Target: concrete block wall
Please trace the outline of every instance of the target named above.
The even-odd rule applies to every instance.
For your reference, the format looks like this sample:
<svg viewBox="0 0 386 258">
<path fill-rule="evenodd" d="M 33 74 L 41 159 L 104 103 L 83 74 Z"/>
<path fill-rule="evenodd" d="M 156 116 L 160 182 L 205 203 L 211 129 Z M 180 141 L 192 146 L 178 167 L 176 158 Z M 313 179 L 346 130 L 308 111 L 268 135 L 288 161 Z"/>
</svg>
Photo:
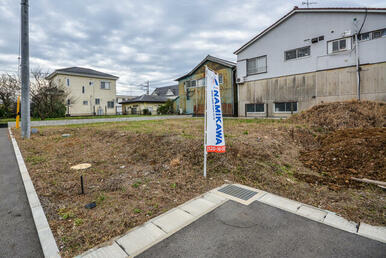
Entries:
<svg viewBox="0 0 386 258">
<path fill-rule="evenodd" d="M 356 67 L 346 67 L 344 68 L 334 69 L 294 75 L 251 81 L 238 85 L 239 93 L 239 116 L 264 117 L 286 117 L 292 115 L 289 113 L 274 113 L 274 102 L 298 102 L 298 111 L 304 110 L 321 103 L 349 100 L 357 98 Z M 361 65 L 361 100 L 386 101 L 386 62 L 375 64 Z M 264 103 L 266 108 L 264 113 L 246 113 L 245 105 L 250 103 Z"/>
</svg>

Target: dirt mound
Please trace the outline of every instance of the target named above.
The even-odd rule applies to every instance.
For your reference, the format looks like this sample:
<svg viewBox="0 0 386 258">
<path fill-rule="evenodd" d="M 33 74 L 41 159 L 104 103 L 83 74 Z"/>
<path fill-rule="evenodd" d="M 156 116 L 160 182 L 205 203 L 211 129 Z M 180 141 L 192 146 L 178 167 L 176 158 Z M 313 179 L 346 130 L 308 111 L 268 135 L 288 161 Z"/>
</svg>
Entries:
<svg viewBox="0 0 386 258">
<path fill-rule="evenodd" d="M 294 115 L 288 120 L 298 123 L 303 123 L 311 125 L 313 127 L 323 128 L 327 130 L 332 130 L 350 128 L 386 127 L 386 103 L 381 103 L 369 101 L 347 101 L 345 102 L 340 102 L 328 103 L 315 106 L 310 109 Z"/>
<path fill-rule="evenodd" d="M 386 181 L 386 128 L 368 128 L 366 129 L 354 129 L 338 130 L 323 136 L 320 142 L 320 147 L 315 150 L 302 153 L 300 159 L 304 165 L 319 173 L 320 177 L 311 177 L 303 175 L 297 176 L 311 183 L 325 184 L 338 186 L 358 186 L 361 184 L 349 179 L 352 177 L 366 178 L 383 181 Z"/>
</svg>

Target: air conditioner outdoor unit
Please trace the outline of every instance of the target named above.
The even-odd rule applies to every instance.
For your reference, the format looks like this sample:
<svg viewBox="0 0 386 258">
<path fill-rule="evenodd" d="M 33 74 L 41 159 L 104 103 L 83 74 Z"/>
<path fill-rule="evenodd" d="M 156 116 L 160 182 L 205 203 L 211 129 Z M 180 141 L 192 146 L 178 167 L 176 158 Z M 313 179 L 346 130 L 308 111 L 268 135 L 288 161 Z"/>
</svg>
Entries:
<svg viewBox="0 0 386 258">
<path fill-rule="evenodd" d="M 242 76 L 241 78 L 237 78 L 236 82 L 239 83 L 244 83 L 244 79 Z"/>
</svg>

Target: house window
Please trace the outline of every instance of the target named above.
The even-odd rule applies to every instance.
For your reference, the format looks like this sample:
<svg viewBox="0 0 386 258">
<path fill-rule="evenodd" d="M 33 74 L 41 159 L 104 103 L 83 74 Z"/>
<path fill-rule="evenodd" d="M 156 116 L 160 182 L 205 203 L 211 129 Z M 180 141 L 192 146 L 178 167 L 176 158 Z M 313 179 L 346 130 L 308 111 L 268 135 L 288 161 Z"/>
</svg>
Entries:
<svg viewBox="0 0 386 258">
<path fill-rule="evenodd" d="M 223 75 L 221 74 L 219 74 L 219 84 L 223 84 Z"/>
<path fill-rule="evenodd" d="M 85 88 L 86 87 L 82 86 L 82 94 L 86 93 L 85 92 Z"/>
<path fill-rule="evenodd" d="M 247 75 L 251 75 L 261 73 L 267 72 L 267 56 L 260 56 L 262 57 L 258 57 L 250 59 L 247 60 Z"/>
<path fill-rule="evenodd" d="M 88 101 L 86 99 L 84 102 L 83 100 L 83 105 L 88 105 Z"/>
<path fill-rule="evenodd" d="M 98 105 L 100 104 L 100 99 L 98 98 L 95 99 L 95 104 Z"/>
<path fill-rule="evenodd" d="M 190 86 L 190 81 L 185 81 L 184 84 L 185 88 L 191 87 Z"/>
<path fill-rule="evenodd" d="M 345 39 L 340 39 L 328 42 L 328 53 L 334 53 L 351 49 L 351 38 L 343 38 Z"/>
<path fill-rule="evenodd" d="M 205 86 L 205 78 L 204 78 L 197 80 L 198 87 L 199 87 Z"/>
<path fill-rule="evenodd" d="M 70 79 L 68 77 L 66 80 L 66 85 L 69 86 L 70 86 Z"/>
<path fill-rule="evenodd" d="M 89 85 L 92 86 L 93 84 L 92 80 L 91 82 L 90 80 Z"/>
<path fill-rule="evenodd" d="M 70 105 L 71 104 L 71 100 L 69 99 L 67 99 L 67 105 Z"/>
<path fill-rule="evenodd" d="M 372 37 L 374 39 L 382 37 L 382 30 L 378 30 L 380 31 L 374 31 Z"/>
<path fill-rule="evenodd" d="M 361 41 L 368 40 L 372 39 L 370 37 L 370 33 L 368 32 L 364 33 L 363 33 L 359 35 L 358 34 L 358 39 Z"/>
<path fill-rule="evenodd" d="M 274 104 L 274 112 L 277 113 L 286 113 L 297 112 L 297 102 L 279 102 Z"/>
<path fill-rule="evenodd" d="M 114 108 L 114 101 L 108 101 L 107 104 L 108 108 Z"/>
<path fill-rule="evenodd" d="M 110 82 L 101 81 L 101 89 L 110 89 Z"/>
<path fill-rule="evenodd" d="M 196 87 L 197 85 L 197 81 L 196 80 L 192 80 L 191 83 L 191 87 Z"/>
<path fill-rule="evenodd" d="M 308 56 L 310 56 L 310 46 L 306 46 L 308 47 L 304 47 L 291 50 L 285 51 L 285 60 L 289 60 L 303 57 Z"/>
<path fill-rule="evenodd" d="M 258 103 L 256 104 L 246 104 L 246 109 L 248 113 L 251 112 L 264 113 L 265 111 L 265 105 L 262 103 Z"/>
</svg>

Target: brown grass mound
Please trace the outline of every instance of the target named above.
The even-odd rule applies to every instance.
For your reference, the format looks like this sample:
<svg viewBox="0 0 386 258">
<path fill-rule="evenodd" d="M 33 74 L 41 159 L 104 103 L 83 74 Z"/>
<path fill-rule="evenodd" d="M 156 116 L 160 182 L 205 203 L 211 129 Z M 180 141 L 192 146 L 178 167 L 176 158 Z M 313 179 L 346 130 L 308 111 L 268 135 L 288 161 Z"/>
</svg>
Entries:
<svg viewBox="0 0 386 258">
<path fill-rule="evenodd" d="M 312 178 L 308 177 L 303 179 L 311 183 L 327 184 L 333 187 L 344 186 L 342 185 L 354 187 L 361 185 L 355 181 L 351 180 L 351 177 L 368 178 L 382 181 L 386 181 L 386 157 L 385 153 L 386 147 L 386 128 L 369 128 L 365 129 L 354 129 L 338 130 L 323 136 L 320 142 L 321 146 L 315 150 L 303 153 L 300 158 L 304 165 L 318 172 L 322 177 Z"/>
<path fill-rule="evenodd" d="M 352 128 L 386 127 L 386 103 L 381 103 L 369 101 L 347 101 L 345 102 L 340 102 L 328 103 L 315 106 L 310 109 L 294 115 L 289 119 L 290 121 L 307 124 L 313 127 L 318 127 L 330 130 Z"/>
</svg>

